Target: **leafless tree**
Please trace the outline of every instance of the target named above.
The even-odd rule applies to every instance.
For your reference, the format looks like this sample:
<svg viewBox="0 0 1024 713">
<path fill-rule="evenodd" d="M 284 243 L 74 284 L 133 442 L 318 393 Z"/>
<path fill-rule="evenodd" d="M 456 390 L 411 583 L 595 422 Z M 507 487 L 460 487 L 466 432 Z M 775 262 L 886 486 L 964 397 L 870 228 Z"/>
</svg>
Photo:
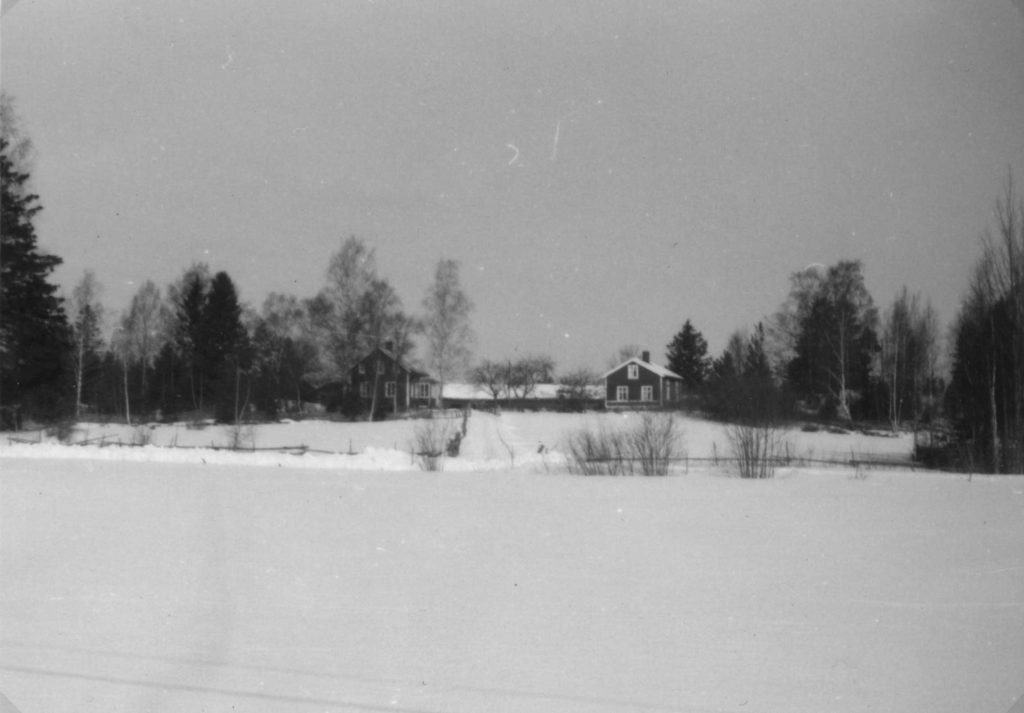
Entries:
<svg viewBox="0 0 1024 713">
<path fill-rule="evenodd" d="M 148 387 L 148 374 L 166 338 L 166 324 L 169 312 L 162 299 L 160 289 L 148 279 L 139 289 L 132 299 L 130 307 L 122 325 L 125 330 L 131 358 L 140 366 L 141 392 L 145 398 Z"/>
<path fill-rule="evenodd" d="M 469 317 L 473 305 L 463 290 L 459 280 L 459 263 L 454 260 L 440 260 L 436 267 L 434 281 L 428 289 L 423 301 L 424 316 L 423 324 L 428 346 L 430 363 L 437 374 L 440 385 L 438 396 L 439 406 L 443 404 L 443 390 L 448 378 L 465 367 L 469 360 L 473 338 Z"/>
<path fill-rule="evenodd" d="M 354 236 L 346 239 L 331 260 L 327 272 L 327 285 L 307 306 L 314 332 L 323 352 L 329 356 L 322 368 L 320 379 L 346 381 L 353 366 L 367 353 L 390 342 L 399 361 L 411 347 L 410 335 L 416 323 L 402 311 L 399 297 L 389 282 L 378 275 L 374 250 Z M 374 418 L 378 409 L 376 381 L 380 378 L 376 373 L 369 418 Z"/>
<path fill-rule="evenodd" d="M 600 377 L 590 369 L 581 367 L 564 374 L 559 378 L 559 396 L 574 401 L 582 401 L 591 397 L 591 390 L 601 382 Z"/>
<path fill-rule="evenodd" d="M 956 329 L 962 332 L 972 330 L 986 341 L 984 373 L 979 373 L 979 365 L 962 365 L 964 372 L 976 383 L 983 381 L 987 397 L 987 408 L 989 448 L 992 466 L 998 471 L 1002 467 L 1018 472 L 1024 471 L 1024 198 L 1017 197 L 1012 172 L 1005 183 L 1005 190 L 996 205 L 997 234 L 987 232 L 983 235 L 981 256 L 974 268 L 967 298 L 964 302 Z"/>
<path fill-rule="evenodd" d="M 100 333 L 103 319 L 103 307 L 100 300 L 101 288 L 92 270 L 86 270 L 80 282 L 73 289 L 70 302 L 73 343 L 74 350 L 72 356 L 75 387 L 75 416 L 80 418 L 82 407 L 82 394 L 87 368 L 87 363 L 91 355 L 95 355 L 101 347 Z"/>
<path fill-rule="evenodd" d="M 367 327 L 365 315 L 361 313 L 367 302 L 366 295 L 378 278 L 374 251 L 358 238 L 351 236 L 343 242 L 339 251 L 332 256 L 326 274 L 326 285 L 309 307 L 322 353 L 327 357 L 323 368 L 326 378 L 345 380 L 350 370 L 365 352 Z"/>
<path fill-rule="evenodd" d="M 535 391 L 537 384 L 547 382 L 551 380 L 554 367 L 554 360 L 549 355 L 528 355 L 514 362 L 507 362 L 507 368 L 506 383 L 509 397 L 523 399 L 527 398 Z"/>
<path fill-rule="evenodd" d="M 630 343 L 621 346 L 607 361 L 606 366 L 610 370 L 615 368 L 632 358 L 641 356 L 642 351 L 641 347 L 637 344 Z"/>
<path fill-rule="evenodd" d="M 746 329 L 742 328 L 733 331 L 728 338 L 725 353 L 728 353 L 730 357 L 738 375 L 742 375 L 745 369 L 747 358 L 748 349 L 751 339 L 749 332 Z"/>
<path fill-rule="evenodd" d="M 405 324 L 407 318 L 401 310 L 401 302 L 396 292 L 386 280 L 375 278 L 359 300 L 358 315 L 363 327 L 361 338 L 357 337 L 357 343 L 364 344 L 364 351 L 369 351 L 383 346 L 394 332 L 397 324 Z M 375 418 L 378 407 L 377 399 L 380 376 L 380 369 L 373 369 L 374 381 L 372 389 L 371 405 L 368 417 L 371 421 Z M 397 388 L 394 396 L 397 398 Z"/>
<path fill-rule="evenodd" d="M 936 314 L 929 303 L 923 303 L 919 295 L 910 295 L 904 286 L 884 316 L 881 340 L 880 369 L 882 378 L 889 393 L 889 418 L 893 429 L 898 429 L 908 410 L 912 419 L 920 416 L 924 401 L 924 395 L 934 377 L 937 359 L 938 339 L 938 322 Z"/>
<path fill-rule="evenodd" d="M 1011 437 L 1012 465 L 1019 470 L 1024 468 L 1024 197 L 1017 197 L 1012 170 L 1007 176 L 1004 186 L 1004 194 L 996 203 L 996 215 L 998 236 L 989 246 L 994 256 L 993 263 L 998 266 L 997 277 L 1000 289 L 1006 301 L 1013 332 L 1006 339 L 1011 360 L 1012 392 L 1009 396 L 1013 425 L 1008 432 L 1015 435 Z"/>
<path fill-rule="evenodd" d="M 507 395 L 507 382 L 508 368 L 507 363 L 484 359 L 471 370 L 470 377 L 474 385 L 485 390 L 489 393 L 496 404 L 501 397 Z"/>
<path fill-rule="evenodd" d="M 131 424 L 131 414 L 129 384 L 128 376 L 131 357 L 131 342 L 128 331 L 125 326 L 129 314 L 125 311 L 122 315 L 119 325 L 114 330 L 111 342 L 111 350 L 119 359 L 122 369 L 122 381 L 125 416 L 125 424 Z"/>
</svg>

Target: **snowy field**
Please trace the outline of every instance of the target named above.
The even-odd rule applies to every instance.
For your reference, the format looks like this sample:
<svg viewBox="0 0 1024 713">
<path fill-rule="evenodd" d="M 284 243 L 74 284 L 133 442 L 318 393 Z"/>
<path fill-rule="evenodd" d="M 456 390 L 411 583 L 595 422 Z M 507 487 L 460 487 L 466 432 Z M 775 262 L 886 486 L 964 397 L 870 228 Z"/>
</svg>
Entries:
<svg viewBox="0 0 1024 713">
<path fill-rule="evenodd" d="M 82 449 L 97 458 L 196 462 L 311 467 L 383 470 L 419 469 L 418 461 L 409 454 L 415 451 L 416 431 L 424 422 L 415 419 L 374 422 L 336 422 L 316 420 L 257 425 L 236 430 L 229 426 L 208 424 L 146 424 L 137 426 L 85 423 L 77 425 L 64 441 L 80 445 L 77 449 L 53 448 L 58 438 L 38 431 L 0 434 L 0 443 L 27 457 L 82 458 Z M 541 469 L 548 472 L 563 465 L 566 437 L 581 428 L 631 429 L 639 417 L 636 413 L 593 413 L 583 414 L 503 412 L 499 417 L 487 412 L 473 411 L 468 422 L 468 433 L 459 458 L 446 461 L 445 470 Z M 780 435 L 791 455 L 810 459 L 849 460 L 852 454 L 871 455 L 894 460 L 907 460 L 914 444 L 911 434 L 889 437 L 851 434 L 808 433 L 792 430 Z M 728 455 L 729 447 L 724 425 L 703 420 L 679 416 L 680 450 L 694 460 Z M 299 457 L 293 454 L 245 453 L 250 449 L 296 449 L 302 447 L 316 452 Z M 237 439 L 242 451 L 237 453 L 214 453 L 209 450 L 228 448 Z M 124 450 L 111 445 L 148 443 L 148 448 Z M 448 427 L 456 430 L 462 423 L 454 411 Z M 29 446 L 19 440 L 40 441 Z"/>
<path fill-rule="evenodd" d="M 1024 691 L 1024 478 L 871 470 L 858 477 L 849 468 L 785 469 L 770 481 L 739 481 L 722 468 L 692 466 L 665 479 L 567 476 L 557 451 L 565 433 L 582 422 L 626 416 L 476 415 L 471 419 L 464 454 L 439 473 L 422 472 L 407 452 L 413 425 L 308 422 L 256 428 L 255 445 L 300 446 L 359 455 L 236 453 L 215 450 L 7 444 L 0 443 L 0 690 L 21 713 L 193 711 L 599 712 L 1006 711 Z M 792 433 L 792 447 L 805 452 L 906 454 L 908 439 Z M 228 429 L 152 428 L 149 441 L 199 446 L 222 445 Z M 720 426 L 687 419 L 684 445 L 693 458 L 726 447 Z M 99 426 L 82 427 L 71 440 L 102 437 Z M 111 427 L 110 434 L 130 440 L 135 430 Z"/>
</svg>

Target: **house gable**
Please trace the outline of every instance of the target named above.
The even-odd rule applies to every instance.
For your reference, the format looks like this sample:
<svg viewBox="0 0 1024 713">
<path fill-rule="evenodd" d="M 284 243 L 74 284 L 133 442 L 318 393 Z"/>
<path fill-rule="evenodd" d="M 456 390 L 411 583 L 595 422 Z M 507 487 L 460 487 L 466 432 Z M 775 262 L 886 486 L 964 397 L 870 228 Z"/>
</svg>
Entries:
<svg viewBox="0 0 1024 713">
<path fill-rule="evenodd" d="M 666 405 L 673 402 L 678 398 L 682 378 L 670 370 L 635 356 L 604 374 L 605 388 L 605 401 L 607 407 L 645 408 Z"/>
<path fill-rule="evenodd" d="M 357 362 L 349 372 L 349 380 L 352 394 L 363 402 L 364 408 L 368 408 L 375 398 L 378 407 L 390 411 L 402 411 L 414 407 L 425 407 L 430 405 L 437 399 L 437 382 L 427 374 L 404 365 L 393 352 L 385 348 L 376 348 Z"/>
</svg>

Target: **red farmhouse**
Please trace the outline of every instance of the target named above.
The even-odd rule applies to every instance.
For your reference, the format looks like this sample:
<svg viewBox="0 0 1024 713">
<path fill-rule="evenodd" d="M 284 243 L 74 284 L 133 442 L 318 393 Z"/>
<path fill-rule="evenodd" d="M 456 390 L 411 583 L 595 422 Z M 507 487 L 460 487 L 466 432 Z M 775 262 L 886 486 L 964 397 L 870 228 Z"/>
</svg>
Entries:
<svg viewBox="0 0 1024 713">
<path fill-rule="evenodd" d="M 389 348 L 388 344 L 383 348 L 376 348 L 361 359 L 350 371 L 350 382 L 353 392 L 360 400 L 364 410 L 374 409 L 378 413 L 397 413 L 418 407 L 430 407 L 436 402 L 439 389 L 438 382 L 426 374 L 406 366 Z"/>
<path fill-rule="evenodd" d="M 683 381 L 681 377 L 668 369 L 650 362 L 650 352 L 644 351 L 640 357 L 634 357 L 604 374 L 605 388 L 605 404 L 607 408 L 657 408 L 675 405 L 681 396 Z"/>
</svg>

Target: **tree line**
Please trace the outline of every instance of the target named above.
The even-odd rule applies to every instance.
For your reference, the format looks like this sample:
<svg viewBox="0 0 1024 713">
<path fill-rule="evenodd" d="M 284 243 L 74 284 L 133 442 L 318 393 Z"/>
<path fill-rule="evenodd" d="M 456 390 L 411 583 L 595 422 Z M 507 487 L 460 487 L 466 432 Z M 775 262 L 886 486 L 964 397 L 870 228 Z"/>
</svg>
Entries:
<svg viewBox="0 0 1024 713">
<path fill-rule="evenodd" d="M 102 301 L 102 287 L 92 271 L 86 271 L 65 300 L 50 278 L 62 259 L 40 250 L 34 224 L 42 205 L 30 188 L 31 143 L 22 133 L 6 94 L 0 104 L 0 170 L 2 174 L 0 266 L 0 404 L 4 427 L 16 427 L 23 417 L 44 421 L 89 415 L 112 416 L 128 420 L 190 414 L 234 422 L 254 414 L 269 418 L 309 401 L 315 393 L 334 394 L 334 407 L 354 413 L 364 407 L 342 388 L 357 360 L 373 349 L 387 345 L 400 361 L 410 355 L 415 334 L 424 336 L 429 364 L 442 382 L 463 367 L 474 339 L 469 317 L 473 306 L 460 285 L 458 261 L 441 258 L 418 315 L 406 312 L 393 285 L 377 271 L 375 251 L 357 237 L 346 238 L 330 260 L 322 289 L 310 299 L 272 292 L 257 311 L 241 303 L 231 275 L 202 263 L 193 264 L 163 290 L 150 280 L 144 281 L 120 315 L 108 315 Z"/>
<path fill-rule="evenodd" d="M 937 317 L 930 304 L 903 288 L 881 316 L 864 282 L 862 262 L 844 259 L 829 267 L 812 265 L 791 275 L 789 295 L 779 309 L 749 330 L 735 330 L 720 356 L 709 357 L 704 336 L 687 320 L 668 346 L 668 367 L 682 376 L 688 391 L 702 396 L 702 406 L 714 415 L 730 420 L 753 419 L 810 418 L 825 421 L 885 421 L 899 429 L 905 421 L 928 422 L 935 418 L 944 383 L 937 371 L 939 348 Z"/>
<path fill-rule="evenodd" d="M 831 266 L 812 265 L 791 275 L 788 297 L 778 310 L 752 329 L 734 331 L 720 356 L 708 356 L 706 340 L 688 319 L 667 347 L 667 366 L 682 377 L 689 391 L 709 414 L 733 422 L 771 422 L 799 418 L 841 422 L 870 421 L 900 429 L 910 424 L 940 437 L 924 451 L 938 465 L 962 469 L 1024 473 L 1024 203 L 1009 172 L 994 209 L 995 225 L 981 233 L 981 254 L 973 265 L 964 298 L 948 333 L 949 371 L 940 368 L 944 351 L 937 314 L 927 300 L 903 287 L 881 313 L 865 286 L 862 262 L 844 259 Z"/>
<path fill-rule="evenodd" d="M 34 220 L 43 206 L 30 185 L 31 143 L 21 130 L 8 96 L 0 96 L 0 209 L 0 413 L 7 428 L 26 415 L 41 421 L 91 413 L 126 418 L 206 413 L 230 422 L 256 412 L 270 418 L 318 396 L 333 409 L 352 412 L 365 407 L 344 390 L 350 368 L 368 351 L 387 344 L 399 360 L 410 358 L 417 335 L 427 343 L 427 365 L 442 383 L 465 373 L 494 398 L 528 398 L 538 384 L 554 380 L 554 362 L 545 354 L 470 363 L 473 342 L 471 302 L 460 285 L 458 261 L 441 258 L 417 315 L 406 311 L 392 284 L 378 272 L 374 250 L 357 237 L 346 238 L 330 259 L 322 288 L 310 299 L 272 292 L 258 310 L 241 303 L 232 277 L 199 262 L 163 289 L 146 280 L 120 314 L 106 314 L 97 277 L 87 270 L 66 299 L 50 279 L 61 259 L 39 250 Z M 688 319 L 667 347 L 666 366 L 682 376 L 692 403 L 713 416 L 733 421 L 794 419 L 885 422 L 892 426 L 941 424 L 954 436 L 945 456 L 961 466 L 1005 472 L 1024 472 L 1024 205 L 1010 173 L 995 206 L 995 225 L 985 231 L 960 309 L 948 331 L 950 369 L 944 369 L 939 320 L 929 301 L 903 287 L 881 311 L 865 286 L 862 263 L 854 259 L 807 267 L 791 275 L 787 299 L 753 328 L 734 331 L 720 356 L 708 356 L 706 340 Z M 586 368 L 561 375 L 562 395 L 574 403 L 585 401 L 598 377 Z M 627 344 L 613 362 L 637 355 L 639 348 Z"/>
</svg>

